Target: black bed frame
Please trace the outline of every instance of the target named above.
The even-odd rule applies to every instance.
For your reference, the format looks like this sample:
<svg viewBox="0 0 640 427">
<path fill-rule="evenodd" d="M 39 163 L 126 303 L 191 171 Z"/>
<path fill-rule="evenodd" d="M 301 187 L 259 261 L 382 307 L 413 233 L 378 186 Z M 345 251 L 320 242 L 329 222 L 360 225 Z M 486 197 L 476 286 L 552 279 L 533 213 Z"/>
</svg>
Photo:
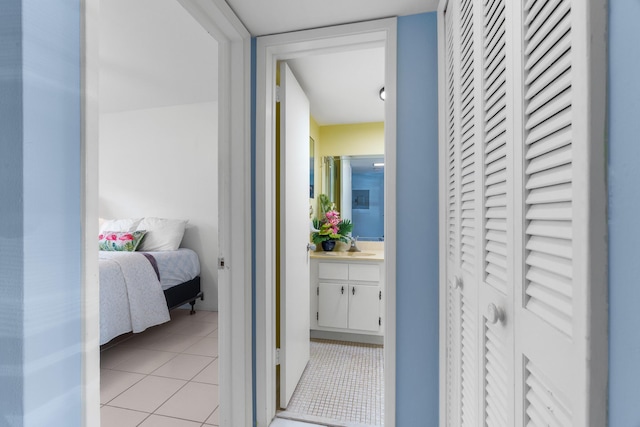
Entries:
<svg viewBox="0 0 640 427">
<path fill-rule="evenodd" d="M 194 308 L 197 298 L 204 300 L 204 296 L 201 290 L 200 275 L 191 280 L 163 291 L 167 302 L 168 309 L 172 310 L 188 303 L 191 305 L 190 315 L 196 314 Z"/>
</svg>

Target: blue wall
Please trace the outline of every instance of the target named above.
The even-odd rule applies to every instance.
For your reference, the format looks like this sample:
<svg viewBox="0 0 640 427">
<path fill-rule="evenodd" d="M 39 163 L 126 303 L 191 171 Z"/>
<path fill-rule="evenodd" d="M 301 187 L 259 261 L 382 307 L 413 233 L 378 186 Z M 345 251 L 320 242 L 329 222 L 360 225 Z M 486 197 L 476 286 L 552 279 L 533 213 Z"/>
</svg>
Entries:
<svg viewBox="0 0 640 427">
<path fill-rule="evenodd" d="M 438 365 L 439 361 L 438 342 L 438 184 L 437 21 L 435 12 L 398 18 L 398 30 L 397 159 L 398 163 L 397 184 L 397 311 L 396 426 L 438 426 Z"/>
<path fill-rule="evenodd" d="M 0 219 L 3 225 L 0 231 L 0 369 L 0 426 L 42 426 L 61 423 L 71 427 L 81 425 L 81 258 L 81 253 L 80 153 L 80 2 L 76 0 L 60 0 L 49 2 L 30 0 L 0 0 L 0 161 L 1 172 L 0 191 Z"/>
<path fill-rule="evenodd" d="M 4 225 L 0 230 L 0 366 L 8 368 L 0 370 L 0 426 L 10 425 L 11 420 L 21 418 L 23 411 L 22 396 L 23 386 L 23 370 L 22 362 L 24 329 L 22 308 L 23 304 L 23 244 L 22 235 L 23 225 L 21 189 L 23 185 L 22 168 L 22 93 L 21 5 L 20 1 L 4 2 L 0 3 L 0 84 L 0 220 Z"/>
<path fill-rule="evenodd" d="M 638 307 L 640 302 L 640 227 L 638 220 L 640 209 L 640 84 L 638 79 L 640 75 L 640 48 L 638 30 L 640 19 L 640 2 L 636 0 L 610 0 L 609 5 L 609 134 L 609 168 L 608 172 L 609 186 L 609 316 L 610 337 L 609 422 L 610 427 L 640 426 L 640 311 Z"/>
</svg>

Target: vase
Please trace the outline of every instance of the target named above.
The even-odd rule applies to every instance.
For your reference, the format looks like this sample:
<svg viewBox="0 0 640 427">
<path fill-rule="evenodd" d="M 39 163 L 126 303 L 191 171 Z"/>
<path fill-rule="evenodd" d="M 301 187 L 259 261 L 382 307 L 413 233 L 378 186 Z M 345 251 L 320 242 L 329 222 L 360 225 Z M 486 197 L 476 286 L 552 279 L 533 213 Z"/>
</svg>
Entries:
<svg viewBox="0 0 640 427">
<path fill-rule="evenodd" d="M 326 240 L 321 242 L 322 249 L 327 252 L 331 251 L 335 248 L 336 242 L 335 240 Z"/>
</svg>

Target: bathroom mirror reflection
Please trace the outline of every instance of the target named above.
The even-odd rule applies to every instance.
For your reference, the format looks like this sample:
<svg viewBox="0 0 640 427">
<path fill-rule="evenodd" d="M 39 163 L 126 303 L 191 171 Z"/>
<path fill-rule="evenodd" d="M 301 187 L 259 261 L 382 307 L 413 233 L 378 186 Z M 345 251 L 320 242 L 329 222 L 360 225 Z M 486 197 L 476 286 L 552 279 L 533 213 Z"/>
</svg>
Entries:
<svg viewBox="0 0 640 427">
<path fill-rule="evenodd" d="M 326 156 L 322 158 L 322 190 L 336 206 L 343 219 L 351 219 L 354 225 L 352 236 L 364 241 L 384 241 L 384 155 L 352 155 L 350 156 Z"/>
</svg>

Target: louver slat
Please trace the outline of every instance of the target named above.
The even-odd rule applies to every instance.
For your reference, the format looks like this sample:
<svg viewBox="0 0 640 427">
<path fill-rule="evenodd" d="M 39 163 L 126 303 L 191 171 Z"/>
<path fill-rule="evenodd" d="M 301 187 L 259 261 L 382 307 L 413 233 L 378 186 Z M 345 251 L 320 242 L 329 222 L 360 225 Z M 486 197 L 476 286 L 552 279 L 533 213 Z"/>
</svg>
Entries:
<svg viewBox="0 0 640 427">
<path fill-rule="evenodd" d="M 553 29 L 557 27 L 559 22 L 566 16 L 570 8 L 568 2 L 564 2 L 557 6 L 556 8 L 554 2 L 547 2 L 546 6 L 536 18 L 531 22 L 525 35 L 525 38 L 528 42 L 525 54 L 529 55 L 546 37 Z"/>
<path fill-rule="evenodd" d="M 558 202 L 571 201 L 572 193 L 572 189 L 571 184 L 567 183 L 567 184 L 556 185 L 552 187 L 545 187 L 529 191 L 526 200 L 527 205 L 533 206 L 534 205 L 544 203 L 553 203 Z"/>
<path fill-rule="evenodd" d="M 548 135 L 542 139 L 529 144 L 530 146 L 527 151 L 526 159 L 529 160 L 541 156 L 554 150 L 565 146 L 571 143 L 572 138 L 571 129 L 568 127 Z"/>
<path fill-rule="evenodd" d="M 471 275 L 475 274 L 475 208 L 476 204 L 475 185 L 476 179 L 475 168 L 475 110 L 474 93 L 476 85 L 474 77 L 474 57 L 475 41 L 473 25 L 473 7 L 472 0 L 463 0 L 460 5 L 461 9 L 460 34 L 461 43 L 460 50 L 462 59 L 460 69 L 462 77 L 461 110 L 460 140 L 461 144 L 461 200 L 470 202 L 462 204 L 460 212 L 462 220 L 460 233 L 466 237 L 466 244 L 460 245 L 461 268 Z"/>
<path fill-rule="evenodd" d="M 445 44 L 446 54 L 446 138 L 447 176 L 446 180 L 447 196 L 447 215 L 446 219 L 448 252 L 447 257 L 449 266 L 456 262 L 459 244 L 464 244 L 462 236 L 458 236 L 458 205 L 462 202 L 458 190 L 459 183 L 458 160 L 458 149 L 457 130 L 458 120 L 455 99 L 457 85 L 456 74 L 453 17 L 450 4 L 445 11 L 445 25 L 446 39 Z M 453 274 L 449 273 L 447 278 L 446 311 L 446 336 L 447 348 L 453 350 L 447 352 L 446 365 L 446 387 L 447 425 L 451 426 L 457 411 L 456 403 L 458 396 L 456 384 L 459 373 L 459 361 L 455 351 L 460 333 L 457 303 L 459 298 L 458 292 L 454 290 L 453 283 L 455 279 Z"/>
<path fill-rule="evenodd" d="M 572 136 L 571 126 L 573 101 L 571 55 L 571 5 L 569 0 L 564 0 L 557 2 L 529 2 L 525 11 L 525 58 L 525 94 L 527 102 L 525 106 L 525 186 L 527 190 L 525 212 L 528 223 L 525 232 L 525 244 L 528 251 L 525 260 L 525 280 L 526 309 L 533 313 L 568 336 L 572 336 L 573 312 L 573 262 L 572 241 L 573 237 L 572 204 L 573 197 Z M 545 405 L 533 404 L 527 412 L 533 425 L 555 425 L 546 423 Z M 530 403 L 541 396 L 534 394 Z"/>
<path fill-rule="evenodd" d="M 527 251 L 525 293 L 527 297 L 525 308 L 571 337 L 573 312 L 572 287 L 573 267 L 571 246 L 573 230 L 571 217 L 572 209 L 572 152 L 571 111 L 573 102 L 570 33 L 570 1 L 530 3 L 525 8 L 525 94 L 527 102 L 525 109 L 525 187 L 528 191 L 526 198 L 526 217 L 529 222 L 525 231 Z M 546 425 L 543 413 L 544 406 L 533 405 L 527 410 L 534 425 Z"/>
<path fill-rule="evenodd" d="M 496 0 L 484 2 L 484 61 L 482 65 L 484 81 L 483 86 L 484 112 L 483 131 L 485 174 L 484 180 L 485 234 L 484 250 L 485 254 L 485 282 L 506 295 L 507 291 L 507 230 L 506 226 L 508 194 L 507 180 L 509 163 L 506 133 L 507 129 L 506 66 L 505 0 Z"/>
<path fill-rule="evenodd" d="M 461 426 L 475 426 L 477 423 L 476 403 L 478 375 L 477 369 L 478 363 L 477 332 L 477 317 L 472 306 L 463 297 L 462 302 L 462 334 L 461 347 L 462 351 L 461 376 L 462 383 L 461 386 Z"/>
<path fill-rule="evenodd" d="M 555 238 L 555 236 L 549 237 L 531 236 L 528 240 L 526 247 L 528 250 L 550 255 L 554 255 L 568 259 L 572 259 L 573 253 L 572 246 L 568 240 Z"/>
<path fill-rule="evenodd" d="M 448 418 L 449 421 L 453 419 L 452 415 L 454 396 L 453 394 L 454 388 L 455 362 L 454 351 L 447 351 L 447 366 L 446 370 L 447 386 L 447 405 L 449 413 Z M 452 284 L 450 282 L 447 287 L 447 349 L 453 349 L 455 344 L 454 341 L 454 324 L 455 320 L 454 307 L 454 293 Z"/>
<path fill-rule="evenodd" d="M 449 161 L 448 182 L 448 215 L 447 219 L 448 239 L 448 249 L 449 255 L 453 260 L 457 251 L 457 234 L 456 230 L 457 224 L 457 193 L 458 177 L 456 171 L 456 146 L 457 142 L 455 129 L 456 125 L 456 112 L 454 99 L 455 89 L 454 40 L 451 13 L 447 13 L 446 27 L 447 33 L 446 37 L 447 59 L 447 125 L 448 149 L 447 156 Z"/>
<path fill-rule="evenodd" d="M 484 357 L 485 395 L 485 404 L 484 425 L 488 427 L 507 427 L 508 400 L 508 375 L 505 369 L 508 364 L 505 358 L 506 351 L 504 343 L 501 337 L 492 331 L 490 327 L 485 326 L 484 331 L 485 340 Z"/>
<path fill-rule="evenodd" d="M 525 425 L 533 427 L 554 426 L 552 427 L 573 426 L 572 413 L 566 397 L 562 395 L 549 378 L 533 365 L 531 361 L 525 360 L 525 381 L 527 388 L 525 399 Z"/>
<path fill-rule="evenodd" d="M 562 57 L 555 62 L 535 79 L 526 83 L 530 83 L 525 94 L 525 100 L 529 100 L 543 89 L 547 87 L 551 82 L 570 68 L 570 57 L 565 53 Z"/>
<path fill-rule="evenodd" d="M 555 63 L 556 63 L 559 58 L 567 54 L 571 46 L 571 40 L 570 33 L 568 30 L 558 42 L 550 42 L 550 50 L 546 52 L 544 56 L 536 62 L 537 61 L 530 60 L 525 63 L 525 69 L 529 72 L 525 77 L 525 82 L 527 86 L 531 85 L 534 81 Z"/>
<path fill-rule="evenodd" d="M 526 17 L 525 24 L 528 25 L 537 15 L 542 8 L 546 3 L 542 1 L 536 0 L 527 0 L 525 7 L 526 10 L 530 10 L 528 15 Z"/>
</svg>

